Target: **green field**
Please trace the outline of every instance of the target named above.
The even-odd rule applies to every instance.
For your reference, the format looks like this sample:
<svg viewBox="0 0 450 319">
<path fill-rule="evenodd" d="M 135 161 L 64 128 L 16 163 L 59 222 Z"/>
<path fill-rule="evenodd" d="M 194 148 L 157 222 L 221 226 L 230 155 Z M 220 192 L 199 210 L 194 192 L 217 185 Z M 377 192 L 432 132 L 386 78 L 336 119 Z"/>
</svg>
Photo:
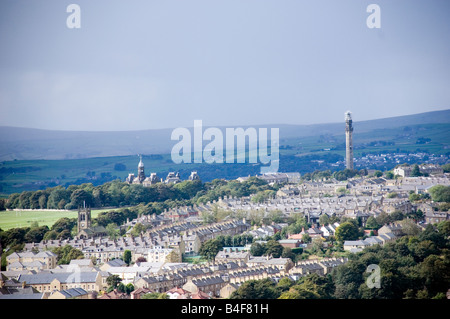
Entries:
<svg viewBox="0 0 450 319">
<path fill-rule="evenodd" d="M 74 210 L 70 211 L 58 211 L 28 210 L 21 210 L 17 211 L 0 211 L 0 229 L 7 230 L 13 228 L 29 227 L 33 222 L 37 222 L 40 227 L 46 225 L 50 228 L 57 220 L 64 217 L 73 218 L 77 218 L 77 211 Z M 91 213 L 92 218 L 97 217 L 100 212 L 106 211 L 110 211 L 110 209 L 104 209 L 102 210 L 92 210 Z"/>
</svg>

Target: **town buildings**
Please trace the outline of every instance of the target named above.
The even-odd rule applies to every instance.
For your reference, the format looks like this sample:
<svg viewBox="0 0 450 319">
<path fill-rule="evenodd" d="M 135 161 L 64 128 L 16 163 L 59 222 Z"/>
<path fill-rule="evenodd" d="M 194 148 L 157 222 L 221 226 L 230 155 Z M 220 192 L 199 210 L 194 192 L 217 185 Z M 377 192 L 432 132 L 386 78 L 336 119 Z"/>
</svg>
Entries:
<svg viewBox="0 0 450 319">
<path fill-rule="evenodd" d="M 419 171 L 421 174 L 430 175 L 441 175 L 444 173 L 442 168 L 440 166 L 432 164 L 421 164 L 423 165 L 418 165 Z M 401 165 L 393 169 L 393 171 L 394 175 L 398 175 L 404 177 L 410 177 L 413 171 L 414 166 L 408 165 Z"/>
<path fill-rule="evenodd" d="M 91 226 L 89 208 L 80 209 L 78 220 L 79 234 L 84 234 L 73 239 L 44 241 L 26 244 L 24 252 L 15 252 L 7 257 L 7 270 L 2 273 L 2 287 L 0 291 L 16 293 L 20 296 L 37 294 L 42 298 L 91 298 L 112 299 L 131 298 L 138 299 L 148 292 L 166 293 L 172 298 L 223 298 L 229 296 L 243 283 L 249 280 L 269 278 L 275 281 L 287 276 L 294 279 L 313 273 L 325 275 L 346 262 L 347 258 L 330 258 L 300 261 L 293 263 L 289 258 L 253 257 L 248 249 L 228 247 L 218 253 L 213 262 L 194 264 L 183 262 L 182 256 L 197 255 L 203 242 L 221 235 L 251 235 L 254 239 L 261 240 L 279 233 L 288 225 L 286 221 L 291 217 L 302 216 L 312 226 L 303 230 L 298 234 L 287 234 L 288 239 L 280 239 L 279 244 L 290 248 L 305 247 L 302 239 L 305 234 L 325 241 L 334 235 L 340 222 L 332 222 L 327 225 L 319 223 L 324 218 L 354 218 L 364 225 L 368 217 L 399 212 L 406 214 L 420 208 L 425 214 L 425 223 L 433 223 L 449 219 L 448 212 L 435 211 L 432 201 L 410 202 L 408 197 L 411 192 L 426 193 L 431 186 L 439 184 L 450 185 L 448 175 L 423 177 L 407 177 L 395 180 L 380 178 L 356 178 L 345 182 L 327 181 L 288 185 L 280 188 L 275 198 L 271 198 L 262 203 L 252 201 L 251 196 L 240 198 L 225 196 L 214 202 L 201 205 L 175 208 L 166 211 L 160 215 L 141 216 L 122 225 L 126 229 L 140 223 L 149 228 L 139 236 L 132 236 L 130 231 L 123 237 L 111 239 L 104 235 L 92 236 L 85 230 Z M 389 224 L 379 228 L 378 233 L 364 239 L 344 242 L 344 251 L 356 252 L 373 245 L 382 245 L 404 234 L 400 224 Z M 69 245 L 80 250 L 85 259 L 71 261 L 70 265 L 57 265 L 56 255 L 48 249 Z M 117 274 L 124 284 L 133 284 L 136 293 L 128 295 L 114 291 L 106 293 L 107 286 L 106 277 Z M 212 212 L 217 208 L 230 212 L 229 216 L 220 222 L 204 224 L 201 216 Z M 251 218 L 257 212 L 261 215 L 262 226 L 251 225 Z M 121 259 L 126 249 L 131 252 L 131 265 L 126 265 Z M 274 211 L 283 222 L 269 221 Z"/>
</svg>

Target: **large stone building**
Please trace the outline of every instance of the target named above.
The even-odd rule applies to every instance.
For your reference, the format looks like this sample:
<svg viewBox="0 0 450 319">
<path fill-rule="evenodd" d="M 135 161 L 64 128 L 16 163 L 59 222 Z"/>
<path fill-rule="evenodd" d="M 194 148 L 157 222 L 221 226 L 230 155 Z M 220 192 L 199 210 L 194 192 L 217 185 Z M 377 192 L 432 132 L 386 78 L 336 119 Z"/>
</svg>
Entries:
<svg viewBox="0 0 450 319">
<path fill-rule="evenodd" d="M 35 271 L 39 271 L 47 269 L 51 269 L 55 267 L 57 262 L 57 255 L 50 251 L 42 251 L 37 253 L 31 252 L 14 252 L 6 257 L 7 263 L 6 269 L 9 271 L 17 271 L 26 270 Z"/>
<path fill-rule="evenodd" d="M 146 177 L 144 164 L 142 160 L 142 156 L 140 156 L 140 161 L 138 165 L 138 173 L 137 177 L 133 172 L 129 174 L 125 181 L 130 184 L 141 184 L 144 186 L 148 186 L 153 185 L 160 182 L 168 184 L 174 184 L 178 183 L 182 181 L 178 172 L 169 172 L 165 180 L 161 178 L 155 173 L 151 173 L 149 177 Z M 189 180 L 192 181 L 201 180 L 197 172 L 193 171 L 189 177 Z"/>
<path fill-rule="evenodd" d="M 428 164 L 424 164 L 422 165 L 418 165 L 419 171 L 421 174 L 428 175 L 441 175 L 444 173 L 443 168 L 438 165 Z M 403 165 L 396 167 L 393 171 L 394 175 L 398 175 L 404 177 L 410 177 L 413 171 L 414 166 L 408 165 Z"/>
<path fill-rule="evenodd" d="M 162 181 L 162 179 L 158 177 L 156 173 L 150 173 L 152 174 L 148 177 L 145 176 L 145 169 L 144 164 L 142 160 L 142 156 L 140 156 L 140 161 L 138 165 L 138 174 L 136 177 L 134 173 L 130 173 L 126 179 L 126 183 L 127 182 L 131 184 L 141 184 L 145 186 L 147 186 L 155 184 Z"/>
<path fill-rule="evenodd" d="M 52 273 L 46 272 L 42 272 L 35 274 L 27 274 L 19 275 L 18 282 L 25 283 L 40 292 L 47 292 L 49 293 L 57 290 L 59 291 L 74 288 L 81 288 L 89 292 L 103 290 L 102 277 L 99 272 L 92 271 L 72 271 L 70 272 Z"/>
</svg>

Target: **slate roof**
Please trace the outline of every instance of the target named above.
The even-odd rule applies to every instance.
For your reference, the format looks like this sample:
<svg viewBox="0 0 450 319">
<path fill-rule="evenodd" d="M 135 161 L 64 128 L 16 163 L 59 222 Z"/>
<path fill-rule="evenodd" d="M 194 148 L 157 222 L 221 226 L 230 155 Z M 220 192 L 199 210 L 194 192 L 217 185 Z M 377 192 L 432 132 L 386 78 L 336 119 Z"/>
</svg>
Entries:
<svg viewBox="0 0 450 319">
<path fill-rule="evenodd" d="M 126 263 L 121 259 L 116 259 L 118 258 L 105 262 L 107 263 L 104 263 L 112 267 L 120 267 L 126 265 Z"/>
<path fill-rule="evenodd" d="M 55 279 L 62 283 L 71 283 L 75 282 L 80 283 L 86 283 L 95 282 L 98 274 L 97 272 L 67 272 L 65 273 L 46 273 L 28 274 L 20 275 L 18 279 L 19 282 L 25 282 L 30 285 L 37 284 L 48 284 Z"/>
<path fill-rule="evenodd" d="M 84 289 L 80 288 L 70 288 L 70 289 L 58 291 L 62 294 L 67 298 L 73 298 L 82 296 L 88 294 Z"/>
<path fill-rule="evenodd" d="M 211 277 L 200 279 L 195 279 L 191 281 L 198 287 L 202 287 L 209 286 L 211 285 L 224 283 L 224 282 L 223 278 L 219 276 L 214 276 L 216 277 Z"/>
</svg>

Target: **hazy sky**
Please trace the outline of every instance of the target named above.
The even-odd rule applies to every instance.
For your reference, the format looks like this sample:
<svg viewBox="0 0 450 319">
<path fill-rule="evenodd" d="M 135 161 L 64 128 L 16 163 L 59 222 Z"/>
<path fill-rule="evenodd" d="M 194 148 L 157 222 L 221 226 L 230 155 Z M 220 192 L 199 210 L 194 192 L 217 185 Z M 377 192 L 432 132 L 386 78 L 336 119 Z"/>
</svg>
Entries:
<svg viewBox="0 0 450 319">
<path fill-rule="evenodd" d="M 310 1 L 290 0 L 189 0 L 125 1 L 97 0 L 46 1 L 1 0 L 0 8 L 0 125 L 69 130 L 130 130 L 192 126 L 195 119 L 203 120 L 204 126 L 230 126 L 268 124 L 308 124 L 344 121 L 344 111 L 351 110 L 355 121 L 417 113 L 450 108 L 450 0 L 387 0 Z M 67 28 L 67 5 L 77 3 L 81 9 L 81 29 Z M 367 28 L 367 5 L 377 3 L 381 9 L 381 29 Z"/>
</svg>

